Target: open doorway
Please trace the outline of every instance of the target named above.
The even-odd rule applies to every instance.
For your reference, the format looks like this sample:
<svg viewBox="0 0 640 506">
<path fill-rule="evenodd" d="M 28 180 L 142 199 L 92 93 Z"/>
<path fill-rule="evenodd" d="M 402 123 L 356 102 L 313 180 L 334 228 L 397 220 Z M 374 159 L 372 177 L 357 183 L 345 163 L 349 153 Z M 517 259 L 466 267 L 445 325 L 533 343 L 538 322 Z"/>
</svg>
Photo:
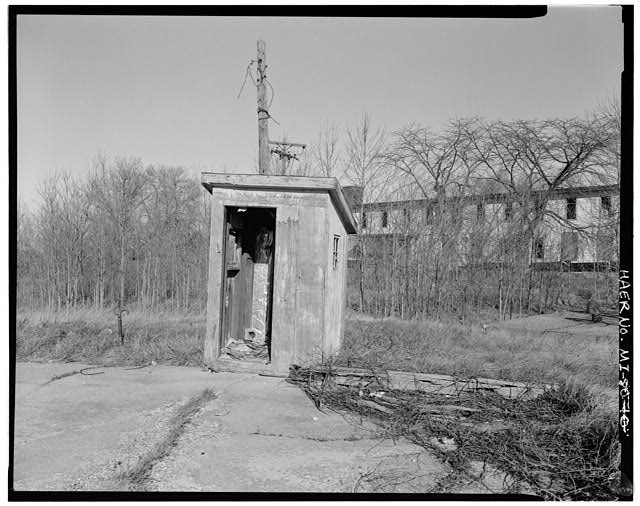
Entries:
<svg viewBox="0 0 640 506">
<path fill-rule="evenodd" d="M 228 355 L 236 359 L 269 362 L 271 358 L 271 337 L 273 294 L 273 274 L 274 266 L 276 209 L 270 208 L 246 207 L 225 207 L 225 255 L 224 260 L 221 335 L 221 355 Z"/>
</svg>

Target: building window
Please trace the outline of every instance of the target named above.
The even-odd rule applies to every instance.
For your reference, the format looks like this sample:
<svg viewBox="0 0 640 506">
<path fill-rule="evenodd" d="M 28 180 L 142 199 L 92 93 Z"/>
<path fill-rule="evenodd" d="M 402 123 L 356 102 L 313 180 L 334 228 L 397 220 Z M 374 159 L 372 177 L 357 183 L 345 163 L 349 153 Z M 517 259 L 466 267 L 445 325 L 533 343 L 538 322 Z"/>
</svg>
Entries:
<svg viewBox="0 0 640 506">
<path fill-rule="evenodd" d="M 539 260 L 543 260 L 544 258 L 544 244 L 542 239 L 541 238 L 537 238 L 534 242 L 534 254 L 536 259 Z"/>
<path fill-rule="evenodd" d="M 579 234 L 576 232 L 569 231 L 571 232 L 562 232 L 561 239 L 561 260 L 567 262 L 577 261 L 579 254 Z"/>
<path fill-rule="evenodd" d="M 382 227 L 385 228 L 388 226 L 388 212 L 386 211 L 382 211 Z"/>
<path fill-rule="evenodd" d="M 470 236 L 470 256 L 469 263 L 477 262 L 482 261 L 483 249 L 485 238 L 484 234 L 477 231 L 478 232 L 472 232 Z"/>
<path fill-rule="evenodd" d="M 434 221 L 435 215 L 435 209 L 433 206 L 429 205 L 426 209 L 426 217 L 427 223 Z"/>
<path fill-rule="evenodd" d="M 339 251 L 339 242 L 340 236 L 338 235 L 334 235 L 333 244 L 333 269 L 337 269 L 338 265 Z"/>
<path fill-rule="evenodd" d="M 566 199 L 566 218 L 569 220 L 575 220 L 577 216 L 577 199 L 575 198 L 570 198 Z"/>
<path fill-rule="evenodd" d="M 484 221 L 485 216 L 485 212 L 484 205 L 482 204 L 477 204 L 477 212 L 476 217 L 478 222 Z"/>
<path fill-rule="evenodd" d="M 365 229 L 367 228 L 367 216 L 366 212 L 363 211 L 362 216 L 362 228 Z"/>
<path fill-rule="evenodd" d="M 602 231 L 596 235 L 596 261 L 615 261 L 617 258 L 617 254 L 618 244 L 614 233 L 611 231 L 606 232 Z"/>
<path fill-rule="evenodd" d="M 604 214 L 606 213 L 606 216 L 610 217 L 613 215 L 612 210 L 612 206 L 611 197 L 609 196 L 602 196 L 601 199 L 601 213 Z"/>
<path fill-rule="evenodd" d="M 405 220 L 409 220 L 410 218 L 410 213 L 408 208 L 404 208 L 403 211 L 403 216 Z"/>
<path fill-rule="evenodd" d="M 513 203 L 510 202 L 505 204 L 504 212 L 505 214 L 505 221 L 511 221 L 513 214 Z"/>
</svg>

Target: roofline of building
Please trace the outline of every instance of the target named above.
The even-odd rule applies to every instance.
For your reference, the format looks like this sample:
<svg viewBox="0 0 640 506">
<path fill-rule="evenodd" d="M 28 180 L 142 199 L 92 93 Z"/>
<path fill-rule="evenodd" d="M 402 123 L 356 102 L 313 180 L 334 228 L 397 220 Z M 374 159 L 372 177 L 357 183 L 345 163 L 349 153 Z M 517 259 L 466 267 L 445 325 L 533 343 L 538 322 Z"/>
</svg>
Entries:
<svg viewBox="0 0 640 506">
<path fill-rule="evenodd" d="M 357 234 L 357 225 L 353 213 L 348 205 L 338 180 L 334 177 L 315 177 L 255 174 L 233 174 L 202 172 L 201 177 L 201 183 L 211 194 L 212 188 L 228 188 L 246 190 L 281 191 L 290 192 L 319 193 L 328 193 L 339 216 L 348 234 Z"/>
<path fill-rule="evenodd" d="M 529 193 L 531 198 L 542 197 L 548 195 L 550 200 L 556 200 L 575 197 L 576 198 L 584 198 L 619 194 L 619 185 L 615 184 L 613 185 L 606 185 L 588 186 L 565 188 L 559 188 L 551 191 L 539 190 L 534 190 Z M 487 204 L 511 202 L 517 202 L 524 193 L 504 192 L 494 192 L 492 193 L 483 193 L 451 197 L 444 199 L 448 202 L 459 202 L 466 205 L 477 204 Z M 363 203 L 364 211 L 401 209 L 408 208 L 420 208 L 432 205 L 438 202 L 438 198 L 432 198 L 428 199 L 418 199 Z"/>
</svg>

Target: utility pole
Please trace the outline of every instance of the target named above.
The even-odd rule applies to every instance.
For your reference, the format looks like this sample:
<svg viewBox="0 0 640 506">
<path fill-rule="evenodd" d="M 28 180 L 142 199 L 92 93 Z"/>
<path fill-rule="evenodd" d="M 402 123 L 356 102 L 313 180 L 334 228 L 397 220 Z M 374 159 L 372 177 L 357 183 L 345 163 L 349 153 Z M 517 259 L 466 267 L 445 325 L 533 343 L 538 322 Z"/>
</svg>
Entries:
<svg viewBox="0 0 640 506">
<path fill-rule="evenodd" d="M 299 160 L 299 154 L 291 151 L 294 148 L 301 148 L 303 151 L 306 147 L 306 145 L 301 143 L 287 142 L 285 137 L 282 141 L 269 141 L 269 144 L 276 147 L 271 149 L 270 153 L 278 155 L 281 161 L 281 168 L 280 170 L 282 175 L 286 175 L 289 162 L 292 160 Z"/>
<path fill-rule="evenodd" d="M 269 174 L 270 157 L 270 153 L 268 135 L 268 120 L 269 116 L 266 93 L 266 57 L 265 42 L 261 40 L 257 40 L 257 67 L 258 71 L 257 82 L 258 143 L 259 151 L 259 174 Z"/>
</svg>

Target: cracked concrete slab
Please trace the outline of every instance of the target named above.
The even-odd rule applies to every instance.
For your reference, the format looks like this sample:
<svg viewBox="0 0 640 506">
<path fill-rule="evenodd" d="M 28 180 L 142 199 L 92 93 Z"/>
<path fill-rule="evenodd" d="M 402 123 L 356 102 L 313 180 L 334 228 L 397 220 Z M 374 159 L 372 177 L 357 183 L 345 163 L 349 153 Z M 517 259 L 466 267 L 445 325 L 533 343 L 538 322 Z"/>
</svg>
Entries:
<svg viewBox="0 0 640 506">
<path fill-rule="evenodd" d="M 249 390 L 244 383 L 233 383 L 223 388 L 210 410 L 203 411 L 186 431 L 175 451 L 154 469 L 150 482 L 155 490 L 254 491 L 285 492 L 289 491 L 310 492 L 393 491 L 411 492 L 422 486 L 431 486 L 444 470 L 443 466 L 421 448 L 405 441 L 392 441 L 379 438 L 373 425 L 355 426 L 335 413 L 320 413 L 298 388 L 283 381 L 265 377 L 261 382 L 254 377 Z M 400 473 L 404 480 L 397 479 Z"/>
<path fill-rule="evenodd" d="M 52 377 L 85 367 L 77 364 L 21 364 L 16 367 L 16 384 L 14 486 L 15 490 L 101 490 L 109 488 L 121 467 L 135 461 L 166 428 L 165 424 L 178 404 L 207 388 L 214 389 L 218 397 L 204 406 L 187 427 L 168 456 L 154 466 L 147 484 L 149 490 L 287 492 L 340 492 L 363 491 L 404 492 L 427 491 L 446 471 L 445 467 L 423 449 L 406 441 L 379 440 L 374 425 L 356 426 L 334 412 L 320 413 L 301 390 L 280 378 L 264 377 L 253 374 L 203 372 L 196 368 L 162 366 L 139 369 L 104 368 L 104 374 L 88 376 L 75 374 L 44 385 Z"/>
</svg>

